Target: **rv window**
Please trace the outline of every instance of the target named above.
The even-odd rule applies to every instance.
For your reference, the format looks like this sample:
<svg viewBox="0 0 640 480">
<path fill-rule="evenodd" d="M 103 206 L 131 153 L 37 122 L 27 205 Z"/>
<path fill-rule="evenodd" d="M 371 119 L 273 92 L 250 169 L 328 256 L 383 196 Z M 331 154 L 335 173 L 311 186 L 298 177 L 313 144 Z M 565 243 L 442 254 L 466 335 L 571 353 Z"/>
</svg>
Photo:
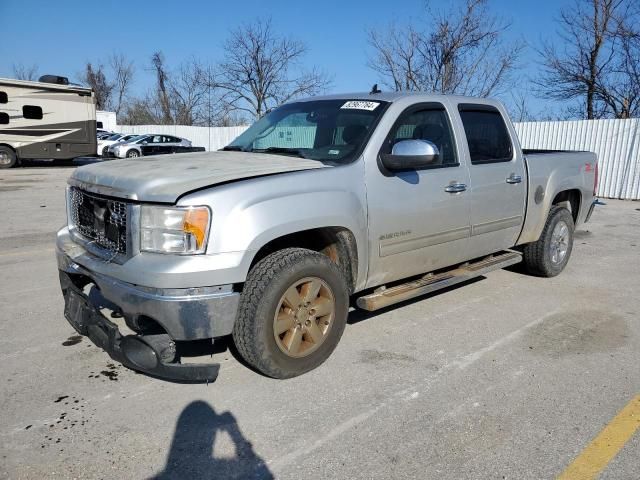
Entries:
<svg viewBox="0 0 640 480">
<path fill-rule="evenodd" d="M 8 103 L 8 97 L 6 92 L 0 91 L 0 104 L 4 104 Z"/>
<path fill-rule="evenodd" d="M 26 119 L 31 119 L 42 120 L 43 116 L 42 108 L 38 106 L 26 105 L 23 108 L 23 117 Z"/>
<path fill-rule="evenodd" d="M 1 112 L 0 113 L 0 124 L 9 124 L 9 116 L 7 113 Z"/>
<path fill-rule="evenodd" d="M 97 123 L 96 121 L 96 126 L 98 129 L 102 129 L 103 127 L 103 122 L 98 121 Z"/>
</svg>

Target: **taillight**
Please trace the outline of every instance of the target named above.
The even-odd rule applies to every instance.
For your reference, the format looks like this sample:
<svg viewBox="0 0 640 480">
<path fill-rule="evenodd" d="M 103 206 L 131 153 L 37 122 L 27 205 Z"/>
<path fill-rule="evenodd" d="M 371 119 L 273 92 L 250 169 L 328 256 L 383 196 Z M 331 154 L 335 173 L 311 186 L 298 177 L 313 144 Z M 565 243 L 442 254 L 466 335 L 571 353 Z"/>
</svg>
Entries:
<svg viewBox="0 0 640 480">
<path fill-rule="evenodd" d="M 596 160 L 595 165 L 594 186 L 593 194 L 594 194 L 595 197 L 596 195 L 598 184 L 598 164 Z"/>
</svg>

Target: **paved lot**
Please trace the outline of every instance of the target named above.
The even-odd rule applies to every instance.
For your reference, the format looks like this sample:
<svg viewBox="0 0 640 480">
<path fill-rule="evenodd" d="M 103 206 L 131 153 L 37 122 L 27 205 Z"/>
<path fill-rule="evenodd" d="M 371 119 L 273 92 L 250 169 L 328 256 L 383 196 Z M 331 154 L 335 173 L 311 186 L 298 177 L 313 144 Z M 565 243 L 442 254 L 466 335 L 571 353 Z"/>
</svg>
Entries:
<svg viewBox="0 0 640 480">
<path fill-rule="evenodd" d="M 72 167 L 50 167 L 46 165 L 0 172 L 0 365 L 0 477 L 15 478 L 285 478 L 436 478 L 440 479 L 517 478 L 555 478 L 640 390 L 640 203 L 613 201 L 596 211 L 589 227 L 578 232 L 573 256 L 565 273 L 553 279 L 532 278 L 513 271 L 498 271 L 470 284 L 375 314 L 353 313 L 340 345 L 328 362 L 308 375 L 282 382 L 265 378 L 242 366 L 228 350 L 216 355 L 222 364 L 219 380 L 213 385 L 178 385 L 155 380 L 113 364 L 104 353 L 84 339 L 79 341 L 63 317 L 54 254 L 54 231 L 65 222 L 64 185 Z M 602 479 L 640 479 L 640 433 L 636 433 L 603 472 Z"/>
</svg>

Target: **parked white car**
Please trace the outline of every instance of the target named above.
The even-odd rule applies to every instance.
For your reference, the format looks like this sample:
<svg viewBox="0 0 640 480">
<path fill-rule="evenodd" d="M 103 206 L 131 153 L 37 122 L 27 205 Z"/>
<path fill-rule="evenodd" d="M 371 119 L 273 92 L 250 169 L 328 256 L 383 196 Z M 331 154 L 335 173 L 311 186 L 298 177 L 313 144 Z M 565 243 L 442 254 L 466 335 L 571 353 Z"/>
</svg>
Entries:
<svg viewBox="0 0 640 480">
<path fill-rule="evenodd" d="M 132 134 L 114 134 L 99 140 L 98 141 L 97 153 L 102 156 L 107 156 L 108 150 L 109 147 L 117 143 L 124 142 L 131 140 L 140 135 Z"/>
<path fill-rule="evenodd" d="M 120 143 L 114 146 L 110 151 L 116 158 L 135 158 L 145 155 L 154 155 L 168 153 L 177 153 L 191 147 L 191 141 L 178 137 L 167 135 L 158 135 L 150 134 L 148 135 L 141 135 L 128 142 Z"/>
</svg>

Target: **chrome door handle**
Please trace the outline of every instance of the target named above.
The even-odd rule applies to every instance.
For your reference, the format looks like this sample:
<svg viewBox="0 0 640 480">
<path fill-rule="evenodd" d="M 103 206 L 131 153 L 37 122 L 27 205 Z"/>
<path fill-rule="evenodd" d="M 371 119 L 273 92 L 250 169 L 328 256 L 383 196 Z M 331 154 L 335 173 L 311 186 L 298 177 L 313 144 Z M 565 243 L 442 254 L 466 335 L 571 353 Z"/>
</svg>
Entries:
<svg viewBox="0 0 640 480">
<path fill-rule="evenodd" d="M 445 192 L 452 193 L 458 193 L 466 191 L 467 187 L 467 185 L 462 183 L 453 183 L 445 187 Z"/>
<path fill-rule="evenodd" d="M 506 183 L 511 184 L 517 184 L 522 182 L 522 178 L 520 175 L 514 174 L 513 173 L 506 179 Z"/>
</svg>

